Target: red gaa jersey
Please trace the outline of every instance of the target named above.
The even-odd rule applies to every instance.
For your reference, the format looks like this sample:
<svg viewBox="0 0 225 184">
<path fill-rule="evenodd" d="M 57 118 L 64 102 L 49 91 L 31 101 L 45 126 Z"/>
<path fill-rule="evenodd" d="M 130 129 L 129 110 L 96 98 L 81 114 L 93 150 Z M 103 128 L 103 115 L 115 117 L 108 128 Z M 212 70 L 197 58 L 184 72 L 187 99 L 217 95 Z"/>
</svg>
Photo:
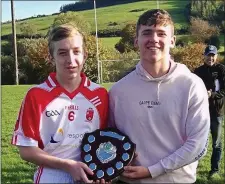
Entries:
<svg viewBox="0 0 225 184">
<path fill-rule="evenodd" d="M 97 129 L 106 127 L 106 123 L 108 110 L 108 95 L 107 90 L 103 88 L 99 85 L 92 82 L 83 74 L 81 74 L 82 80 L 78 89 L 70 93 L 60 86 L 57 81 L 55 73 L 51 73 L 47 80 L 43 83 L 30 89 L 23 100 L 15 127 L 14 133 L 12 139 L 12 144 L 23 146 L 36 146 L 42 149 L 49 154 L 60 158 L 64 158 L 76 160 L 80 161 L 80 144 L 84 134 L 93 131 Z"/>
</svg>

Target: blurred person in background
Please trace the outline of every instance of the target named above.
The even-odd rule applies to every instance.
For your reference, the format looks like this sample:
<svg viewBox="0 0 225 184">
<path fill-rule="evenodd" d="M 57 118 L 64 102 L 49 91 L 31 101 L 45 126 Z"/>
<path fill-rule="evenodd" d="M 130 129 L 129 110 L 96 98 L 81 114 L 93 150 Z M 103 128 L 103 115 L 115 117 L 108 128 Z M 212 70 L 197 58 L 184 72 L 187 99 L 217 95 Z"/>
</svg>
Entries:
<svg viewBox="0 0 225 184">
<path fill-rule="evenodd" d="M 205 48 L 204 57 L 204 64 L 201 66 L 195 69 L 194 73 L 200 77 L 203 81 L 207 89 L 208 95 L 209 104 L 210 118 L 210 127 L 212 138 L 212 146 L 211 165 L 211 169 L 209 172 L 208 177 L 209 179 L 215 174 L 219 172 L 219 164 L 221 159 L 222 153 L 222 125 L 224 121 L 224 109 L 225 87 L 225 67 L 223 64 L 217 63 L 218 50 L 217 49 L 214 45 L 209 45 Z"/>
</svg>

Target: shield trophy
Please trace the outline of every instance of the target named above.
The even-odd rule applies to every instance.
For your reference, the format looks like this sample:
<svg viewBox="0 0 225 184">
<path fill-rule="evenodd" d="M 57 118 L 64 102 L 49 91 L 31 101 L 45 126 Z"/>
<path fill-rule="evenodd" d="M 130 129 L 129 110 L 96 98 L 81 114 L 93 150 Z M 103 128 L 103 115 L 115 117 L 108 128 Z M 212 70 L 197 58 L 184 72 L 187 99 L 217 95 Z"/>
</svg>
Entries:
<svg viewBox="0 0 225 184">
<path fill-rule="evenodd" d="M 124 170 L 124 166 L 127 166 L 132 160 L 134 156 L 136 145 L 131 141 L 129 137 L 121 132 L 115 128 L 107 128 L 105 129 L 99 129 L 95 131 L 90 133 L 86 133 L 83 138 L 81 146 L 81 158 L 84 163 L 86 163 L 89 168 L 94 172 L 94 176 L 87 176 L 93 180 L 99 180 L 104 179 L 105 181 L 109 181 L 114 179 L 120 175 Z"/>
</svg>

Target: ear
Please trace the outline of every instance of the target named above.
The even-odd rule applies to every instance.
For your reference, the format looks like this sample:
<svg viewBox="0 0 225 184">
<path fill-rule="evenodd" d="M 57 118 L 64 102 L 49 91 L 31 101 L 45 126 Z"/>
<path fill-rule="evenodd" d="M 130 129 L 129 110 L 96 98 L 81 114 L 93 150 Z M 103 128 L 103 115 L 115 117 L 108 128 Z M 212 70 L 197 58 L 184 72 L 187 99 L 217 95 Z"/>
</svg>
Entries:
<svg viewBox="0 0 225 184">
<path fill-rule="evenodd" d="M 135 36 L 134 41 L 134 47 L 137 48 L 138 48 L 138 41 L 137 36 Z"/>
<path fill-rule="evenodd" d="M 87 60 L 88 56 L 88 52 L 86 50 L 84 53 L 84 62 Z"/>
<path fill-rule="evenodd" d="M 172 36 L 171 39 L 171 43 L 170 48 L 174 48 L 175 46 L 176 40 L 176 36 Z"/>
<path fill-rule="evenodd" d="M 53 56 L 50 55 L 52 54 L 48 54 L 48 61 L 53 64 L 55 63 Z"/>
</svg>

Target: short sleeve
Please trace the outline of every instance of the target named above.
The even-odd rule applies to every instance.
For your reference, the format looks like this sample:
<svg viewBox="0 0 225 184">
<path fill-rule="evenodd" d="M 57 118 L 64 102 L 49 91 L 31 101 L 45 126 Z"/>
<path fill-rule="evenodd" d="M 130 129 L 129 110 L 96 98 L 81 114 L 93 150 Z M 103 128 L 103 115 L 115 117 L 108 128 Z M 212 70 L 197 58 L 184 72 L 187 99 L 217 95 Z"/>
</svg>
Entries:
<svg viewBox="0 0 225 184">
<path fill-rule="evenodd" d="M 40 122 L 39 108 L 34 94 L 32 89 L 30 90 L 29 90 L 22 102 L 17 120 L 16 121 L 15 128 L 13 134 L 11 143 L 14 145 L 25 146 L 35 146 L 37 147 L 40 140 L 39 126 Z"/>
</svg>

